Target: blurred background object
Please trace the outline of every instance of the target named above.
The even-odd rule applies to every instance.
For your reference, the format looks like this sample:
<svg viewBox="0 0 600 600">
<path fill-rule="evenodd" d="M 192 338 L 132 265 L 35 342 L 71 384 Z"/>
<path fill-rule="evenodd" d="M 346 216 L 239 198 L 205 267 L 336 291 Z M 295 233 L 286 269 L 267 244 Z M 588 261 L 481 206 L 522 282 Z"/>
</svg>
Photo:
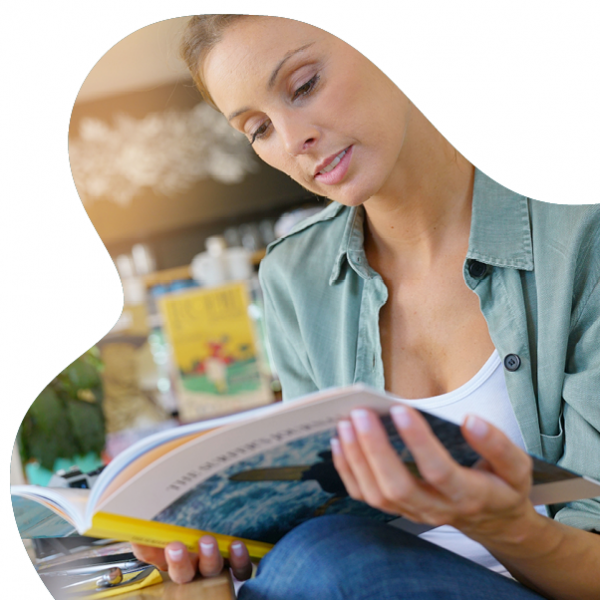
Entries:
<svg viewBox="0 0 600 600">
<path fill-rule="evenodd" d="M 110 49 L 93 68 L 83 84 L 73 109 L 69 134 L 69 151 L 74 181 L 88 215 L 113 258 L 123 254 L 133 255 L 132 247 L 142 243 L 155 259 L 154 270 L 161 271 L 191 264 L 193 257 L 205 250 L 205 240 L 212 236 L 225 236 L 228 247 L 245 247 L 255 253 L 273 240 L 273 225 L 282 213 L 306 205 L 323 207 L 324 201 L 309 193 L 288 177 L 265 164 L 254 153 L 246 138 L 233 130 L 222 116 L 203 101 L 178 53 L 179 35 L 187 20 L 183 17 L 156 23 L 133 33 Z"/>
<path fill-rule="evenodd" d="M 90 219 L 114 261 L 123 285 L 124 309 L 120 319 L 95 348 L 73 363 L 42 392 L 27 414 L 18 436 L 22 467 L 14 459 L 15 478 L 21 470 L 29 482 L 47 484 L 53 472 L 75 466 L 84 472 L 93 470 L 145 435 L 190 421 L 242 410 L 280 399 L 280 389 L 264 327 L 262 297 L 256 271 L 268 245 L 304 218 L 324 208 L 326 201 L 307 192 L 288 177 L 268 166 L 256 156 L 246 138 L 231 128 L 223 116 L 204 103 L 178 53 L 179 36 L 187 17 L 155 23 L 129 35 L 103 55 L 85 79 L 73 109 L 69 133 L 69 152 L 74 182 Z"/>
<path fill-rule="evenodd" d="M 223 117 L 205 103 L 199 103 L 188 109 L 171 109 L 159 112 L 151 112 L 138 119 L 118 112 L 110 124 L 98 118 L 89 116 L 81 118 L 78 135 L 70 144 L 70 156 L 73 175 L 82 199 L 87 206 L 104 197 L 125 206 L 147 188 L 158 195 L 170 195 L 183 193 L 208 177 L 225 184 L 240 183 L 248 173 L 258 172 L 258 163 L 245 137 L 232 129 Z"/>
<path fill-rule="evenodd" d="M 87 352 L 70 365 L 47 385 L 28 410 L 18 431 L 17 438 L 21 461 L 29 482 L 45 485 L 49 482 L 53 472 L 76 465 L 84 472 L 93 470 L 103 464 L 101 454 L 105 446 L 105 421 L 102 407 L 103 393 L 100 371 L 102 367 L 98 351 L 95 347 Z"/>
</svg>

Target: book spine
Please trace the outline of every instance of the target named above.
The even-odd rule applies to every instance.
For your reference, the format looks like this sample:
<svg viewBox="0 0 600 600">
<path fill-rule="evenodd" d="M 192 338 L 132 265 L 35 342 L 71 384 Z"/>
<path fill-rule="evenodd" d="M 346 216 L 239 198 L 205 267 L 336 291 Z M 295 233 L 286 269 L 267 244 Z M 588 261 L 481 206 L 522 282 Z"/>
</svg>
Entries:
<svg viewBox="0 0 600 600">
<path fill-rule="evenodd" d="M 269 544 L 240 538 L 151 521 L 122 516 L 98 511 L 92 518 L 92 526 L 83 534 L 87 536 L 105 539 L 110 539 L 150 546 L 164 547 L 171 542 L 178 541 L 184 544 L 190 552 L 198 552 L 198 543 L 200 538 L 205 535 L 213 535 L 217 541 L 219 550 L 224 558 L 229 558 L 229 545 L 232 541 L 237 540 L 244 542 L 248 550 L 251 560 L 258 561 L 264 557 L 273 546 Z"/>
</svg>

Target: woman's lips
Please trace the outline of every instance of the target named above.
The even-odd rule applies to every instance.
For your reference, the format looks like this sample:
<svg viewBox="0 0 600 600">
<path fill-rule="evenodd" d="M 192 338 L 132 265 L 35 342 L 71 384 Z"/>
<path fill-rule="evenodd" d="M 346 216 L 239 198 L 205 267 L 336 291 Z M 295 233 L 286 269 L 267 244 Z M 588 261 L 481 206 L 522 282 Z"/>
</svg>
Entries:
<svg viewBox="0 0 600 600">
<path fill-rule="evenodd" d="M 349 146 L 349 147 L 325 162 L 325 163 L 315 175 L 315 179 L 322 183 L 329 185 L 333 185 L 341 182 L 347 172 L 350 162 L 353 150 L 353 146 Z M 323 169 L 328 169 L 333 164 L 337 162 L 331 170 L 323 171 Z"/>
</svg>

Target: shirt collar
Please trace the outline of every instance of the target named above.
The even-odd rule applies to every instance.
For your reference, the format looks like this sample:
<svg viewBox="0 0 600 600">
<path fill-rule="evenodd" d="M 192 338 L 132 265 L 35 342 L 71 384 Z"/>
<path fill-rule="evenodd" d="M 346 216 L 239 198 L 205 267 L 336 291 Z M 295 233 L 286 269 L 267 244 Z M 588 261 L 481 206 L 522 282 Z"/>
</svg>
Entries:
<svg viewBox="0 0 600 600">
<path fill-rule="evenodd" d="M 474 184 L 471 228 L 467 258 L 474 259 L 494 266 L 509 267 L 531 271 L 534 265 L 528 199 L 498 184 L 480 171 L 476 169 Z"/>
<path fill-rule="evenodd" d="M 533 269 L 533 254 L 528 199 L 498 184 L 480 171 L 475 170 L 471 227 L 467 257 L 495 266 L 518 268 L 529 271 Z M 364 207 L 345 208 L 346 222 L 341 242 L 334 263 L 329 282 L 330 286 L 340 278 L 343 261 L 347 259 L 349 263 L 358 274 L 366 279 L 371 278 L 364 251 Z"/>
<path fill-rule="evenodd" d="M 346 222 L 342 238 L 334 263 L 329 282 L 332 286 L 341 276 L 342 265 L 345 259 L 357 273 L 364 278 L 369 278 L 370 276 L 364 250 L 364 209 L 361 205 L 356 207 L 345 208 L 346 216 Z"/>
</svg>

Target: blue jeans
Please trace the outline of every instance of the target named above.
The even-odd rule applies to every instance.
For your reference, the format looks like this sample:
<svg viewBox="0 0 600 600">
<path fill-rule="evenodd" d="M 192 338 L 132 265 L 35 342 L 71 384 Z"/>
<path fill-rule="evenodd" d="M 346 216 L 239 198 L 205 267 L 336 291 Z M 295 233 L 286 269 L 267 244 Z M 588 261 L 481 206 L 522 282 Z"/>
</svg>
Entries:
<svg viewBox="0 0 600 600">
<path fill-rule="evenodd" d="M 541 596 L 518 583 L 444 549 L 391 526 L 365 519 L 338 515 L 318 517 L 307 522 L 287 534 L 261 562 L 256 578 L 245 583 L 240 590 L 238 600 L 438 600 L 541 600 Z"/>
</svg>

